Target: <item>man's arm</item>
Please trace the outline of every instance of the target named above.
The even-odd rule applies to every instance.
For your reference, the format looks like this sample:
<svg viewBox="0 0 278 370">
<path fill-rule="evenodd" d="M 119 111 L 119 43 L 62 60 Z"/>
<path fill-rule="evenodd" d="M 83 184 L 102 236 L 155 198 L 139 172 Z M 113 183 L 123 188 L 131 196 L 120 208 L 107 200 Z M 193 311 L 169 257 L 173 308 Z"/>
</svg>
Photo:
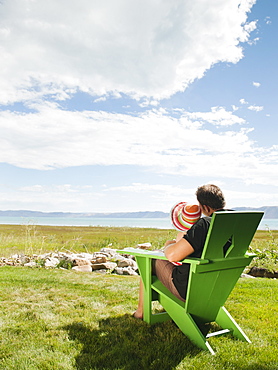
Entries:
<svg viewBox="0 0 278 370">
<path fill-rule="evenodd" d="M 170 244 L 166 245 L 165 250 L 164 248 L 164 253 L 167 259 L 171 262 L 178 262 L 184 259 L 188 256 L 194 252 L 194 250 L 190 243 L 185 239 L 183 238 L 177 242 Z"/>
</svg>

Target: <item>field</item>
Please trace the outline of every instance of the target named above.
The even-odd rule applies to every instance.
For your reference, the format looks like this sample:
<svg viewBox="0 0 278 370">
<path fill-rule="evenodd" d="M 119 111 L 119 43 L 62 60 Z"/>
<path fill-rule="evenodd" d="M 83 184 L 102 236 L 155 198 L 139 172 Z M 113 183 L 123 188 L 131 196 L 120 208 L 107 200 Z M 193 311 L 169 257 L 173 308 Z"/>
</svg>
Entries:
<svg viewBox="0 0 278 370">
<path fill-rule="evenodd" d="M 116 227 L 93 227 L 89 226 L 83 227 L 61 226 L 43 226 L 30 224 L 24 225 L 0 225 L 0 256 L 9 257 L 11 253 L 28 253 L 32 252 L 37 253 L 41 251 L 72 250 L 80 252 L 87 251 L 91 253 L 109 245 L 115 248 L 133 247 L 140 243 L 150 242 L 154 248 L 159 248 L 164 244 L 166 240 L 174 238 L 176 234 L 175 230 L 158 229 L 150 228 Z M 257 231 L 251 245 L 255 248 L 259 247 L 266 248 L 273 245 L 277 246 L 278 230 L 268 232 L 266 231 Z"/>
<path fill-rule="evenodd" d="M 151 243 L 153 249 L 161 248 L 167 240 L 175 238 L 176 232 L 172 230 L 148 228 L 118 227 L 95 227 L 43 226 L 28 224 L 26 225 L 0 225 L 0 257 L 9 257 L 15 254 L 23 254 L 27 255 L 38 254 L 46 252 L 68 251 L 73 252 L 85 252 L 92 253 L 98 251 L 102 248 L 108 246 L 112 248 L 119 249 L 127 247 L 134 247 L 138 244 L 147 242 Z M 257 231 L 251 245 L 250 251 L 257 253 L 258 257 L 253 261 L 252 266 L 256 266 L 272 272 L 278 270 L 278 248 L 277 244 L 278 230 L 273 231 Z"/>
<path fill-rule="evenodd" d="M 59 251 L 66 250 L 91 253 L 109 245 L 113 248 L 122 248 L 130 246 L 134 247 L 139 243 L 151 242 L 154 248 L 162 247 L 166 240 L 174 237 L 176 233 L 174 230 L 163 230 L 143 228 L 121 227 L 94 227 L 46 226 L 42 226 L 29 224 L 27 225 L 0 225 L 0 255 L 7 257 L 15 253 L 35 253 L 51 251 Z"/>
<path fill-rule="evenodd" d="M 254 279 L 241 278 L 227 301 L 226 306 L 250 338 L 251 344 L 241 342 L 228 335 L 209 339 L 216 352 L 215 357 L 198 349 L 186 338 L 172 322 L 150 326 L 131 317 L 137 302 L 139 276 L 119 276 L 111 274 L 89 273 L 55 269 L 12 267 L 0 267 L 0 295 L 1 303 L 0 326 L 0 369 L 9 370 L 16 369 L 25 370 L 116 369 L 130 370 L 137 369 L 191 369 L 278 370 L 277 334 L 278 300 L 278 280 L 258 278 Z M 162 245 L 165 240 L 174 236 L 174 231 L 165 230 L 124 228 L 66 227 L 14 226 L 0 225 L 0 253 L 9 256 L 14 253 L 33 253 L 57 250 L 84 251 L 93 252 L 111 244 L 115 248 L 135 245 L 139 243 L 151 242 L 155 248 Z M 263 250 L 268 247 L 272 250 L 276 244 L 277 233 L 258 232 L 252 243 L 252 248 Z"/>
</svg>

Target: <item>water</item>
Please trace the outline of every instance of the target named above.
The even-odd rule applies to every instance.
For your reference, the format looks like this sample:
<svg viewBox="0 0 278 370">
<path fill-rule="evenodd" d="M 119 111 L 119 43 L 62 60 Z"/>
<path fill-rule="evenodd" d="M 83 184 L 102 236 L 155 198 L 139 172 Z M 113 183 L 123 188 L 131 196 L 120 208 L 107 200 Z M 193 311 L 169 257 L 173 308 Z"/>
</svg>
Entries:
<svg viewBox="0 0 278 370">
<path fill-rule="evenodd" d="M 34 224 L 39 225 L 62 226 L 99 226 L 128 227 L 158 228 L 163 229 L 168 229 L 172 228 L 171 221 L 167 218 L 91 218 L 87 217 L 83 218 L 59 217 L 37 217 L 33 218 L 21 217 L 0 217 L 0 224 L 8 224 L 21 225 Z"/>
<path fill-rule="evenodd" d="M 37 217 L 33 218 L 17 217 L 0 217 L 0 224 L 26 225 L 29 224 L 41 225 L 60 226 L 99 226 L 128 227 L 158 228 L 159 229 L 174 229 L 169 218 L 88 218 L 90 217 L 82 218 L 58 217 Z M 263 219 L 260 224 L 258 228 L 260 230 L 278 230 L 278 219 Z"/>
</svg>

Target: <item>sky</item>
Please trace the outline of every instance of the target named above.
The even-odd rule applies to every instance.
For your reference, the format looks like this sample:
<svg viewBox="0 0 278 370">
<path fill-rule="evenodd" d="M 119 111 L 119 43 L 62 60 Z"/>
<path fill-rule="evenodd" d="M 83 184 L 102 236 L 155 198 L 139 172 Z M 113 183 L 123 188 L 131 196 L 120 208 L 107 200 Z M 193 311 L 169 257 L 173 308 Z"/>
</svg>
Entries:
<svg viewBox="0 0 278 370">
<path fill-rule="evenodd" d="M 139 0 L 135 1 L 125 0 L 0 0 L 0 210 L 30 210 L 48 212 L 106 212 L 169 211 L 174 204 L 180 201 L 196 202 L 195 193 L 198 186 L 209 183 L 217 184 L 223 190 L 228 207 L 247 207 L 278 206 L 278 143 L 277 120 L 278 2 L 271 0 Z"/>
</svg>

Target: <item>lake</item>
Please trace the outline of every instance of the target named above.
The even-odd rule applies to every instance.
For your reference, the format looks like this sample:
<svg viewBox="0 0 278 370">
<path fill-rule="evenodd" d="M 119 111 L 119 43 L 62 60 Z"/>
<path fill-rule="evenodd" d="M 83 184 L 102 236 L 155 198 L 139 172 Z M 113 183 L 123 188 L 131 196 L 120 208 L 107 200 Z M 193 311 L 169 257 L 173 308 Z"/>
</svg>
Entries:
<svg viewBox="0 0 278 370">
<path fill-rule="evenodd" d="M 166 218 L 92 218 L 88 217 L 84 218 L 58 217 L 37 217 L 33 218 L 17 217 L 0 217 L 0 224 L 8 224 L 21 225 L 34 224 L 39 225 L 62 226 L 99 226 L 128 227 L 158 228 L 161 229 L 173 229 L 170 219 Z M 258 230 L 278 230 L 278 219 L 263 219 L 260 224 Z"/>
</svg>

